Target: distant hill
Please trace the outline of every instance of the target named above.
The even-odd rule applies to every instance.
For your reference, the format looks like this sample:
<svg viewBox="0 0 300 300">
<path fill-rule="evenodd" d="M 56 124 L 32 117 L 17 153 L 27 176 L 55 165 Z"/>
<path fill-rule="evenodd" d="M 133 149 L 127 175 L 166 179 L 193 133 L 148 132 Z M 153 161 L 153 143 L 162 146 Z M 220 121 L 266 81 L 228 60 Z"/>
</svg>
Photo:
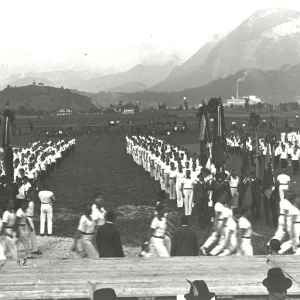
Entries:
<svg viewBox="0 0 300 300">
<path fill-rule="evenodd" d="M 34 111 L 38 110 L 51 111 L 66 108 L 79 112 L 82 111 L 88 112 L 88 110 L 95 107 L 90 98 L 76 93 L 74 93 L 67 89 L 58 88 L 47 86 L 37 86 L 29 85 L 31 86 L 5 88 L 3 91 L 0 91 L 0 108 L 5 107 L 8 100 L 9 104 L 12 109 L 17 109 L 23 105 L 27 110 L 31 109 Z"/>
<path fill-rule="evenodd" d="M 102 92 L 124 93 L 130 93 L 140 91 L 146 89 L 147 87 L 144 83 L 140 82 L 130 82 L 128 83 L 127 83 L 117 86 L 105 90 Z"/>
<path fill-rule="evenodd" d="M 66 71 L 60 71 L 38 72 L 31 72 L 23 74 L 13 74 L 7 78 L 6 83 L 2 88 L 2 89 L 8 85 L 24 86 L 32 83 L 33 79 L 39 82 L 43 82 L 45 85 L 59 87 L 63 86 L 67 88 L 83 82 L 94 77 L 102 75 L 99 73 L 95 73 L 87 71 L 80 71 L 68 70 Z"/>
<path fill-rule="evenodd" d="M 23 86 L 31 85 L 35 80 L 36 84 L 41 83 L 46 86 L 54 86 L 56 85 L 52 82 L 44 78 L 43 78 L 28 76 L 29 77 L 20 78 L 8 83 L 8 84 L 2 86 L 1 85 L 0 90 L 6 89 L 7 85 L 20 87 Z"/>
<path fill-rule="evenodd" d="M 299 11 L 279 8 L 277 9 L 266 9 L 257 11 L 221 40 L 213 44 L 205 44 L 196 55 L 183 64 L 178 73 L 175 77 L 175 70 L 173 71 L 174 81 L 164 81 L 151 88 L 151 90 L 162 91 L 177 91 L 201 86 L 220 78 L 224 78 L 241 70 L 251 68 L 263 70 L 274 70 L 279 69 L 284 65 L 295 65 L 300 63 L 300 16 Z M 188 62 L 197 66 L 197 69 L 187 68 Z M 185 66 L 188 73 L 182 71 Z"/>
<path fill-rule="evenodd" d="M 300 64 L 292 66 L 288 65 L 283 66 L 280 70 L 271 70 L 265 71 L 253 69 L 244 70 L 240 70 L 236 73 L 225 78 L 218 79 L 206 85 L 199 87 L 176 92 L 159 92 L 147 91 L 135 93 L 122 94 L 115 94 L 115 98 L 119 95 L 119 100 L 126 102 L 132 102 L 139 101 L 140 103 L 154 101 L 158 103 L 166 103 L 168 107 L 177 106 L 183 103 L 183 97 L 185 97 L 190 105 L 200 104 L 202 100 L 208 100 L 212 97 L 221 97 L 224 101 L 232 97 L 236 97 L 237 78 L 246 78 L 239 82 L 239 97 L 245 96 L 254 95 L 260 98 L 265 102 L 276 105 L 277 104 L 287 102 L 294 102 L 300 100 L 300 87 L 299 83 L 300 73 Z"/>
<path fill-rule="evenodd" d="M 145 65 L 139 64 L 134 67 L 126 72 L 125 72 L 97 77 L 86 81 L 80 84 L 73 86 L 72 88 L 77 90 L 96 93 L 97 92 L 106 90 L 126 84 L 134 82 L 140 82 L 145 85 L 149 87 L 154 85 L 166 78 L 171 71 L 175 67 L 175 63 L 169 62 L 162 66 L 158 65 Z"/>
</svg>

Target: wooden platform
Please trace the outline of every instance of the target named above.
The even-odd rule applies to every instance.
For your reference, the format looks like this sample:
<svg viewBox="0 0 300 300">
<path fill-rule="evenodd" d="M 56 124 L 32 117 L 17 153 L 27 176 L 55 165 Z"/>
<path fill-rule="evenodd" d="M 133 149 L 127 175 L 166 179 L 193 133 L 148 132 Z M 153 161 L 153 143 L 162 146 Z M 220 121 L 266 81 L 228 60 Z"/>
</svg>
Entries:
<svg viewBox="0 0 300 300">
<path fill-rule="evenodd" d="M 160 258 L 142 258 L 104 259 L 96 261 L 83 259 L 79 260 L 28 260 L 26 266 L 19 266 L 15 260 L 0 261 L 0 299 L 8 300 L 15 299 L 88 299 L 89 295 L 87 281 L 100 282 L 102 286 L 114 288 L 118 296 L 126 298 L 139 297 L 143 299 L 176 299 L 176 294 L 186 294 L 189 290 L 189 285 L 186 279 L 193 280 L 205 280 L 210 290 L 214 292 L 222 299 L 220 296 L 235 296 L 235 299 L 266 299 L 267 292 L 261 282 L 266 276 L 268 269 L 266 256 L 245 257 L 240 256 L 222 257 L 202 257 Z M 272 256 L 271 260 L 275 260 L 276 264 L 300 283 L 300 256 Z M 300 285 L 293 281 L 293 285 L 287 294 L 300 299 Z"/>
</svg>

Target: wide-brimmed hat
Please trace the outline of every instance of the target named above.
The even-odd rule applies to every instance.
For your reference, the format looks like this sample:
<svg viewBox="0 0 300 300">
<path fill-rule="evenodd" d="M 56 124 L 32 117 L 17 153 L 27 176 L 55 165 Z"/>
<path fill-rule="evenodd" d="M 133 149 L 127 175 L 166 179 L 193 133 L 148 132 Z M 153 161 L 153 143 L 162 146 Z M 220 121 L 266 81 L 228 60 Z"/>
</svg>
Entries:
<svg viewBox="0 0 300 300">
<path fill-rule="evenodd" d="M 285 290 L 289 289 L 292 285 L 292 280 L 288 278 L 285 277 L 281 269 L 279 268 L 271 268 L 273 269 L 269 269 L 268 272 L 267 278 L 262 281 L 263 285 L 268 288 L 274 290 Z"/>
<path fill-rule="evenodd" d="M 116 300 L 117 298 L 117 296 L 114 290 L 115 289 L 107 288 L 101 288 L 103 289 L 99 289 L 95 291 L 94 290 L 93 296 L 93 300 Z"/>
<path fill-rule="evenodd" d="M 198 280 L 191 282 L 188 280 L 187 280 L 191 285 L 190 290 L 188 294 L 184 295 L 185 299 L 190 300 L 209 300 L 215 297 L 215 293 L 209 292 L 209 290 L 204 280 Z"/>
</svg>

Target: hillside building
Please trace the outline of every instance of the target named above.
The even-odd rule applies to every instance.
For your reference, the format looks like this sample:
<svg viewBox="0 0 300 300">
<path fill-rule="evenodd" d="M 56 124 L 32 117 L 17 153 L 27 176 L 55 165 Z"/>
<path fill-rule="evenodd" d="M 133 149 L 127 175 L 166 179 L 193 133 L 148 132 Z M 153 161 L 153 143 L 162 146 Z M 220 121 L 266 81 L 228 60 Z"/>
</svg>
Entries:
<svg viewBox="0 0 300 300">
<path fill-rule="evenodd" d="M 72 115 L 73 113 L 73 111 L 72 110 L 67 108 L 64 108 L 53 112 L 52 115 L 61 116 Z"/>
<path fill-rule="evenodd" d="M 134 105 L 130 103 L 129 104 L 121 105 L 116 106 L 114 109 L 116 113 L 128 114 L 132 114 L 137 113 L 140 111 L 138 106 L 136 105 Z"/>
</svg>

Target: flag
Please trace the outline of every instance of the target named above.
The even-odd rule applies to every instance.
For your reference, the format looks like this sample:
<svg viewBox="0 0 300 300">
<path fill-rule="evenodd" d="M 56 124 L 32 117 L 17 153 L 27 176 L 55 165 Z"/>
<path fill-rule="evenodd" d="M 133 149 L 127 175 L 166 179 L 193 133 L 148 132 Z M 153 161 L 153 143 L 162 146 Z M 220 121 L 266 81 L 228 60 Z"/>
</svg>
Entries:
<svg viewBox="0 0 300 300">
<path fill-rule="evenodd" d="M 262 186 L 262 190 L 263 194 L 267 196 L 268 199 L 270 199 L 271 193 L 274 187 L 274 180 L 272 166 L 271 161 L 270 148 L 270 144 L 267 145 L 267 150 L 265 158 L 264 166 L 264 170 Z"/>
</svg>

